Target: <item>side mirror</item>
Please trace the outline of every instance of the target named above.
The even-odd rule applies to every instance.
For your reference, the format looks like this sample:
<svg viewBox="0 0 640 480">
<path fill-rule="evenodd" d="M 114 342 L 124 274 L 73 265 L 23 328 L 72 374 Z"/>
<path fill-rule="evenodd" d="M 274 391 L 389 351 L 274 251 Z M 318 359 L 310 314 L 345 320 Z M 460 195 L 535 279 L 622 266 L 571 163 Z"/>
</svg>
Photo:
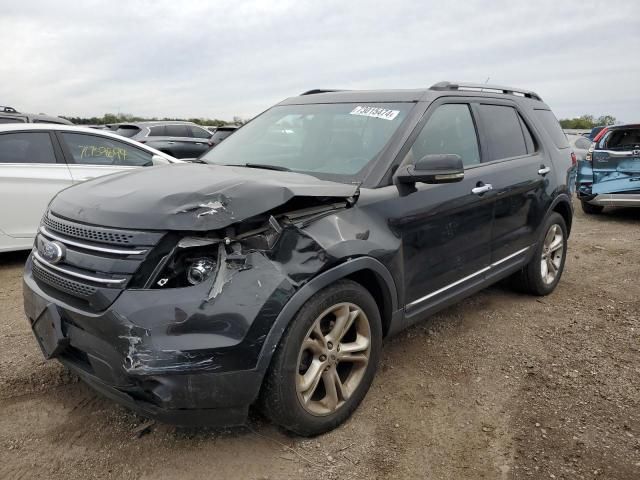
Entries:
<svg viewBox="0 0 640 480">
<path fill-rule="evenodd" d="M 418 182 L 432 184 L 460 182 L 464 177 L 464 168 L 462 158 L 456 154 L 431 154 L 423 157 L 412 165 L 406 165 L 399 168 L 395 175 L 396 182 L 402 184 L 408 184 L 413 185 Z"/>
<path fill-rule="evenodd" d="M 152 162 L 154 166 L 170 164 L 171 162 L 165 158 L 157 154 L 152 156 Z"/>
</svg>

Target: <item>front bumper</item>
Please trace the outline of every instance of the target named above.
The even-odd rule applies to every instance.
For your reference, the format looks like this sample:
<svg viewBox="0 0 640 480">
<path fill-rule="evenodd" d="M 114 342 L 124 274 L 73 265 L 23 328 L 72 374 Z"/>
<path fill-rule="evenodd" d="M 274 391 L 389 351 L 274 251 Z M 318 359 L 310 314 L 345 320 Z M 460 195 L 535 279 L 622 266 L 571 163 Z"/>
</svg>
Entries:
<svg viewBox="0 0 640 480">
<path fill-rule="evenodd" d="M 124 290 L 107 310 L 100 312 L 88 312 L 61 300 L 57 294 L 31 275 L 31 258 L 27 261 L 24 277 L 24 298 L 25 312 L 46 358 L 57 358 L 92 387 L 108 397 L 144 415 L 177 425 L 235 425 L 244 423 L 249 407 L 258 396 L 264 372 L 257 366 L 264 340 L 277 316 L 295 290 L 288 279 L 263 257 L 252 259 L 253 268 L 238 272 L 215 299 L 210 297 L 210 284 L 184 289 L 150 290 Z"/>
<path fill-rule="evenodd" d="M 594 197 L 588 200 L 588 203 L 594 205 L 616 207 L 640 207 L 640 194 L 610 193 L 605 194 L 598 194 Z"/>
</svg>

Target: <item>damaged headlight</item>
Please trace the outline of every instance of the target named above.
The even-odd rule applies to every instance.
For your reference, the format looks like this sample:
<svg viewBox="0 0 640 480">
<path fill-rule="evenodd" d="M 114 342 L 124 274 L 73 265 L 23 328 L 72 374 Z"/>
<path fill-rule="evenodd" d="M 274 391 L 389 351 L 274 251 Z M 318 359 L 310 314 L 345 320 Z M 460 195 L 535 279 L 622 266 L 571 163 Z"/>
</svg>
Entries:
<svg viewBox="0 0 640 480">
<path fill-rule="evenodd" d="M 200 284 L 210 278 L 216 272 L 218 252 L 220 245 L 220 240 L 194 237 L 186 237 L 180 241 L 170 254 L 158 265 L 153 283 L 153 288 L 177 288 Z"/>
<path fill-rule="evenodd" d="M 208 279 L 215 270 L 216 264 L 211 258 L 204 257 L 194 260 L 187 269 L 187 280 L 192 285 L 197 285 Z"/>
</svg>

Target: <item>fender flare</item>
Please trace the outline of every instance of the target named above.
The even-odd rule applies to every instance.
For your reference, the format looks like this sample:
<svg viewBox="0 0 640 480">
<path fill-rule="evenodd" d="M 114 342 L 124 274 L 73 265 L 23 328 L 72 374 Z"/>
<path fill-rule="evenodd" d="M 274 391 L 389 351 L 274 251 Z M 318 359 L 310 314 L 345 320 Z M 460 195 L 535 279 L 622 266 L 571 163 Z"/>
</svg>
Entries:
<svg viewBox="0 0 640 480">
<path fill-rule="evenodd" d="M 570 196 L 566 193 L 560 193 L 554 198 L 546 212 L 545 217 L 546 219 L 552 211 L 554 211 L 558 204 L 563 203 L 567 204 L 571 213 L 569 222 L 567 226 L 569 233 L 570 233 L 572 227 L 573 219 L 573 213 L 574 209 L 572 201 Z"/>
<path fill-rule="evenodd" d="M 278 315 L 265 340 L 258 358 L 257 371 L 264 375 L 269 367 L 272 357 L 286 329 L 304 303 L 319 291 L 334 282 L 359 271 L 370 270 L 377 274 L 386 286 L 390 295 L 391 305 L 391 312 L 398 311 L 398 294 L 395 282 L 390 272 L 381 262 L 371 257 L 356 257 L 348 260 L 316 276 L 297 291 L 286 304 Z"/>
</svg>

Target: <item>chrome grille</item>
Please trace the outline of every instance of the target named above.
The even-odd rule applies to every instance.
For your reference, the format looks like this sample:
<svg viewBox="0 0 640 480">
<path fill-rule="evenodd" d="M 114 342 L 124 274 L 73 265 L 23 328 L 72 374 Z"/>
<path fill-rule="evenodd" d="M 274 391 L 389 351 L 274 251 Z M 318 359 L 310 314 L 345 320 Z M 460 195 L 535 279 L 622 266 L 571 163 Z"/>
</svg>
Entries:
<svg viewBox="0 0 640 480">
<path fill-rule="evenodd" d="M 100 230 L 92 228 L 83 227 L 52 219 L 51 215 L 44 216 L 44 224 L 51 229 L 60 233 L 77 238 L 104 243 L 117 244 L 130 244 L 133 235 L 111 231 Z"/>
<path fill-rule="evenodd" d="M 50 272 L 41 267 L 37 262 L 33 262 L 32 270 L 34 277 L 57 289 L 77 297 L 88 297 L 96 293 L 97 289 L 91 286 L 85 285 L 81 283 L 67 279 L 59 275 Z"/>
<path fill-rule="evenodd" d="M 88 305 L 95 310 L 100 310 L 109 306 L 126 286 L 152 250 L 164 236 L 164 232 L 139 231 L 116 229 L 83 224 L 58 217 L 48 211 L 43 219 L 35 244 L 35 248 L 32 254 L 32 274 L 35 280 L 77 299 L 84 305 Z M 47 256 L 47 249 L 54 247 L 61 252 L 58 257 Z"/>
</svg>

